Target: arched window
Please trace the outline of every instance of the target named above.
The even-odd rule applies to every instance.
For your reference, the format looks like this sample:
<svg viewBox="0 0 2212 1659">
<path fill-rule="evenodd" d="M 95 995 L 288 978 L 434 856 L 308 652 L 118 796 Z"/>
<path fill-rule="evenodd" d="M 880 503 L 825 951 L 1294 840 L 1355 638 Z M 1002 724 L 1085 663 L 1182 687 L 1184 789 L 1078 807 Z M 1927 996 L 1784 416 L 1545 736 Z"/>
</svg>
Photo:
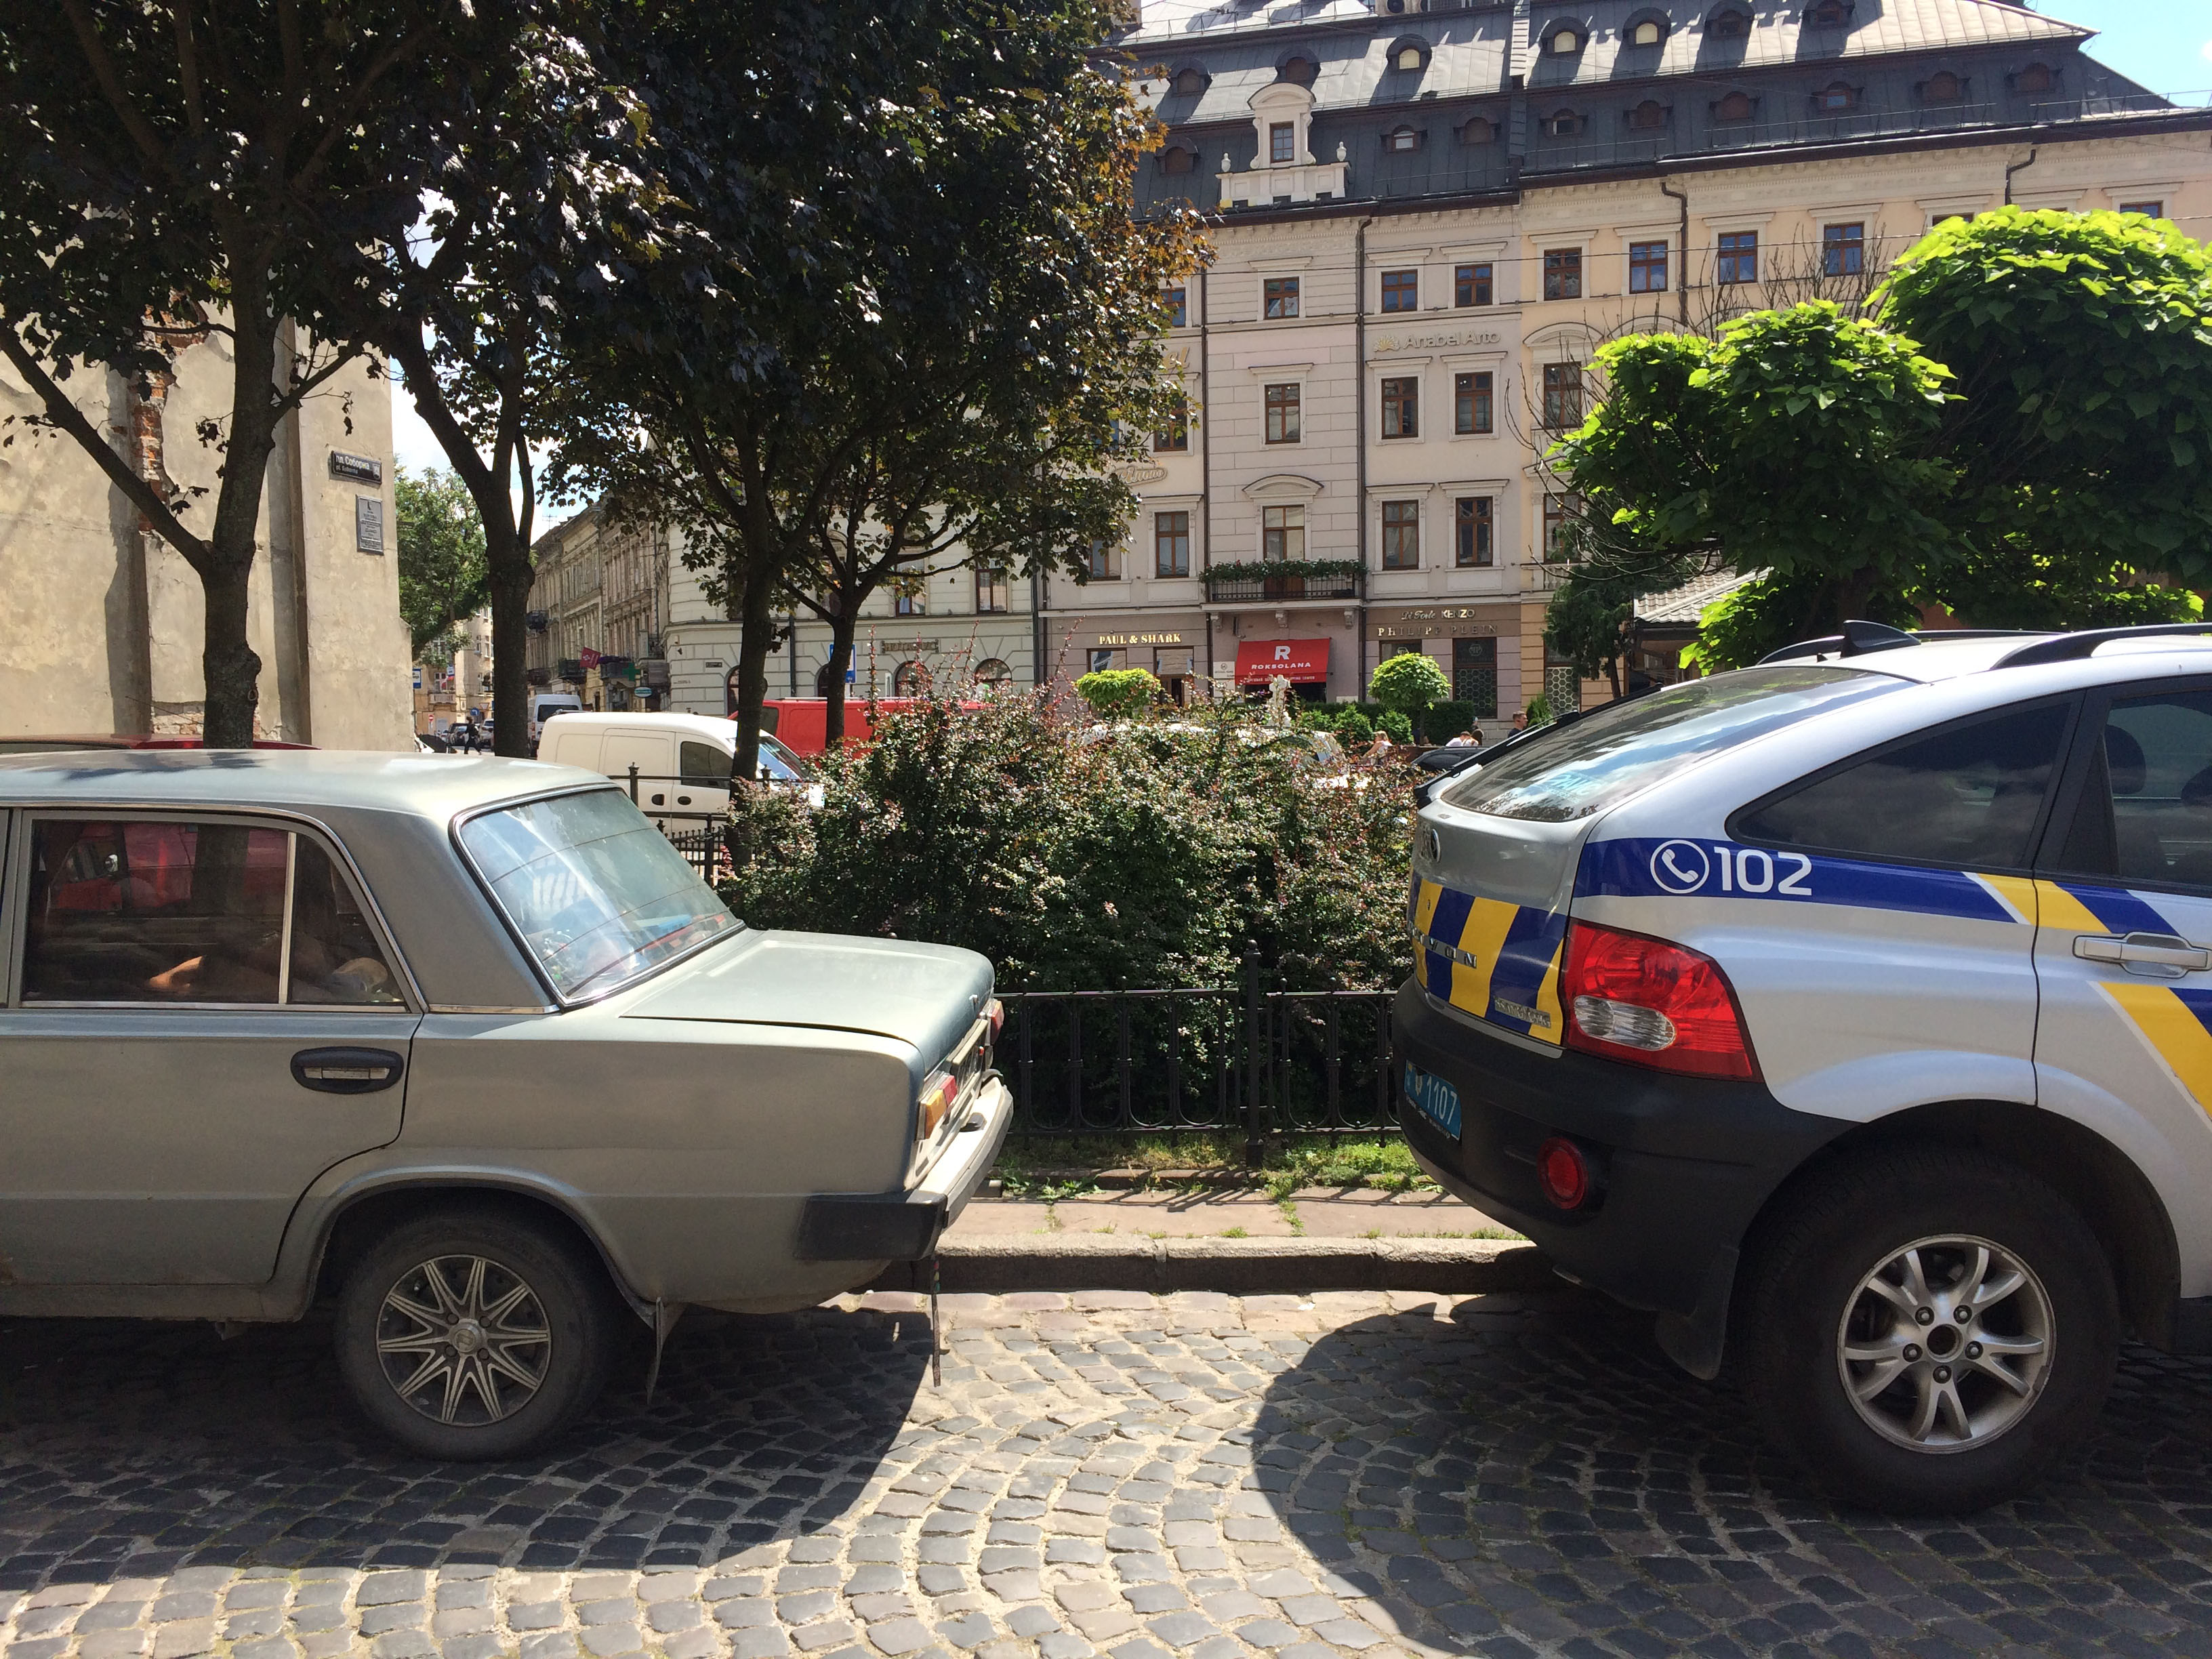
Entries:
<svg viewBox="0 0 2212 1659">
<path fill-rule="evenodd" d="M 1173 90 L 1179 95 L 1196 96 L 1204 91 L 1208 79 L 1203 71 L 1195 67 L 1185 67 L 1174 76 L 1172 82 Z"/>
<path fill-rule="evenodd" d="M 2043 93 L 2050 91 L 2054 84 L 2054 76 L 2049 67 L 2040 62 L 2029 64 L 2014 77 L 2014 89 L 2022 93 Z"/>
<path fill-rule="evenodd" d="M 1666 35 L 1666 26 L 1659 20 L 1646 18 L 1635 23 L 1630 30 L 1629 45 L 1640 47 L 1656 46 L 1662 43 Z"/>
<path fill-rule="evenodd" d="M 1583 35 L 1578 28 L 1571 24 L 1562 24 L 1546 37 L 1546 49 L 1551 55 L 1571 56 L 1581 51 L 1583 44 Z"/>
<path fill-rule="evenodd" d="M 1188 174 L 1195 171 L 1196 155 L 1194 151 L 1178 145 L 1170 145 L 1161 153 L 1158 167 L 1163 174 Z"/>
<path fill-rule="evenodd" d="M 1302 55 L 1295 55 L 1285 61 L 1278 71 L 1278 80 L 1301 86 L 1311 86 L 1317 76 L 1317 63 Z"/>
<path fill-rule="evenodd" d="M 817 672 L 815 678 L 815 696 L 822 698 L 828 698 L 833 681 L 832 665 L 826 662 Z"/>
<path fill-rule="evenodd" d="M 1748 37 L 1751 27 L 1750 20 L 1744 13 L 1732 9 L 1723 9 L 1712 15 L 1706 23 L 1706 33 L 1711 38 L 1723 40 L 1742 39 Z"/>
<path fill-rule="evenodd" d="M 1013 682 L 1013 673 L 1008 664 L 1002 659 L 994 658 L 986 659 L 976 666 L 973 677 L 979 686 L 993 690 L 1011 686 Z"/>
<path fill-rule="evenodd" d="M 1399 153 L 1413 152 L 1419 148 L 1420 134 L 1416 129 L 1401 125 L 1384 135 L 1383 146 L 1386 151 Z"/>
<path fill-rule="evenodd" d="M 1852 13 L 1851 0 L 1817 0 L 1808 8 L 1804 21 L 1808 26 L 1826 27 L 1844 26 L 1849 22 Z"/>
<path fill-rule="evenodd" d="M 1919 90 L 1922 101 L 1930 104 L 1946 104 L 1961 101 L 1965 94 L 1965 82 L 1960 77 L 1949 71 L 1939 71 L 1921 84 Z"/>
<path fill-rule="evenodd" d="M 1572 110 L 1560 109 L 1542 118 L 1540 125 L 1546 136 L 1559 137 L 1571 137 L 1580 130 L 1580 118 Z"/>
<path fill-rule="evenodd" d="M 1848 112 L 1856 106 L 1858 100 L 1858 91 L 1845 82 L 1836 81 L 1814 95 L 1814 105 L 1817 111 L 1825 113 Z"/>
<path fill-rule="evenodd" d="M 1408 43 L 1401 46 L 1395 50 L 1393 57 L 1394 66 L 1400 70 L 1418 71 L 1425 68 L 1427 61 L 1427 55 L 1423 46 L 1417 43 Z"/>
<path fill-rule="evenodd" d="M 894 672 L 891 685 L 891 695 L 899 697 L 909 697 L 921 695 L 926 686 L 927 675 L 926 666 L 919 660 L 910 659 L 900 663 Z"/>
<path fill-rule="evenodd" d="M 1754 113 L 1755 102 L 1749 95 L 1739 90 L 1729 93 L 1712 106 L 1712 114 L 1715 120 L 1721 122 L 1740 122 L 1750 120 Z"/>
<path fill-rule="evenodd" d="M 1655 100 L 1646 99 L 1626 112 L 1626 123 L 1629 127 L 1638 130 L 1657 130 L 1665 127 L 1668 112 L 1665 107 Z"/>
<path fill-rule="evenodd" d="M 1480 115 L 1468 119 L 1459 130 L 1460 143 L 1468 145 L 1481 145 L 1495 142 L 1496 128 L 1489 119 Z"/>
</svg>

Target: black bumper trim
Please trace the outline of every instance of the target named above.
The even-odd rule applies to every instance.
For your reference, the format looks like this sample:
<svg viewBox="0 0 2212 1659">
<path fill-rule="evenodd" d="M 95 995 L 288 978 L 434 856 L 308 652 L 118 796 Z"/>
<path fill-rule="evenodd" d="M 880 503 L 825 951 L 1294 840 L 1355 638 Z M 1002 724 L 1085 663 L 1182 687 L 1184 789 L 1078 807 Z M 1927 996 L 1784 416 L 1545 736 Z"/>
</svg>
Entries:
<svg viewBox="0 0 2212 1659">
<path fill-rule="evenodd" d="M 950 1200 L 942 1194 L 921 1192 L 873 1194 L 817 1194 L 808 1199 L 802 1215 L 797 1251 L 799 1261 L 919 1261 L 931 1255 L 950 1220 Z"/>
</svg>

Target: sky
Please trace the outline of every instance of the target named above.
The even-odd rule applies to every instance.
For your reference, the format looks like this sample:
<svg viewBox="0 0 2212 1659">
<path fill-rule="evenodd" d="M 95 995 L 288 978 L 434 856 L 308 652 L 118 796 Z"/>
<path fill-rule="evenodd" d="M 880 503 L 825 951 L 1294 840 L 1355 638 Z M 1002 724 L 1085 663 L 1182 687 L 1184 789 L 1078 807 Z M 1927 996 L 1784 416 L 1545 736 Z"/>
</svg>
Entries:
<svg viewBox="0 0 2212 1659">
<path fill-rule="evenodd" d="M 2036 10 L 2099 31 L 2089 54 L 2133 81 L 2181 102 L 2200 105 L 2212 99 L 2212 0 L 2037 0 Z M 416 414 L 404 386 L 395 374 L 393 386 L 395 455 L 399 465 L 413 473 L 447 465 L 441 448 Z M 541 499 L 536 520 L 540 532 L 559 522 L 573 508 Z"/>
</svg>

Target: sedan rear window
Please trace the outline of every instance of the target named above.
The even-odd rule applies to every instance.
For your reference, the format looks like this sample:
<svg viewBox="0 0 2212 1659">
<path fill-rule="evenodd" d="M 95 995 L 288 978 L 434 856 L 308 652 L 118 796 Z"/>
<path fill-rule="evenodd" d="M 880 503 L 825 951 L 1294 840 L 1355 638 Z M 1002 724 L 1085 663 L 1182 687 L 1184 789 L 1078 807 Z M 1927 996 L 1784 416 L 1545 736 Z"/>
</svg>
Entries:
<svg viewBox="0 0 2212 1659">
<path fill-rule="evenodd" d="M 1479 766 L 1443 797 L 1453 806 L 1495 817 L 1559 823 L 1593 815 L 1699 762 L 1813 714 L 1899 689 L 1907 681 L 1844 667 L 1796 665 L 1752 668 L 1679 684 L 1612 706 L 1519 746 L 1494 762 Z"/>
<path fill-rule="evenodd" d="M 459 829 L 460 842 L 504 912 L 563 998 L 609 991 L 719 935 L 743 927 L 678 853 L 623 793 L 606 790 L 531 802 L 471 817 Z"/>
</svg>

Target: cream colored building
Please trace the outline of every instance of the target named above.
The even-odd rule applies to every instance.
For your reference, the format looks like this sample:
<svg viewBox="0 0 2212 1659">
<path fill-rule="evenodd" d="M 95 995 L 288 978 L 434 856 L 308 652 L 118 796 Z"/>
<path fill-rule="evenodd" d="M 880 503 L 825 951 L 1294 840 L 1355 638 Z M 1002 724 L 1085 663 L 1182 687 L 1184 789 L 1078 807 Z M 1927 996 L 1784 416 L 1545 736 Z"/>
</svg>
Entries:
<svg viewBox="0 0 2212 1659">
<path fill-rule="evenodd" d="M 1420 648 L 1500 723 L 1541 689 L 1559 701 L 1597 691 L 1545 659 L 1541 621 L 1562 569 L 1543 550 L 1563 506 L 1538 457 L 1600 390 L 1586 370 L 1598 343 L 1632 327 L 1691 325 L 1822 292 L 1851 297 L 1935 222 L 2012 203 L 2075 210 L 2140 206 L 2201 237 L 2212 224 L 2212 111 L 2175 109 L 2096 63 L 2087 30 L 1996 0 L 1730 0 L 1700 5 L 1588 0 L 1575 4 L 1146 0 L 1139 26 L 1120 40 L 1169 134 L 1139 173 L 1146 205 L 1188 199 L 1213 217 L 1214 264 L 1187 282 L 1171 343 L 1200 414 L 1182 447 L 1161 447 L 1143 476 L 1144 511 L 1092 582 L 1051 581 L 1042 622 L 1055 678 L 1103 665 L 1231 676 L 1287 653 L 1313 695 L 1358 696 L 1382 655 Z M 1252 568 L 1301 556 L 1336 568 L 1295 576 Z"/>
<path fill-rule="evenodd" d="M 0 459 L 0 735 L 198 734 L 204 709 L 202 587 L 189 565 L 152 532 L 71 439 L 16 426 Z M 249 641 L 263 662 L 257 720 L 262 736 L 330 748 L 398 749 L 411 745 L 410 646 L 398 609 L 389 380 L 356 364 L 283 421 L 268 469 L 250 600 Z M 202 422 L 228 421 L 231 367 L 217 342 L 186 349 L 164 398 L 143 404 L 114 375 L 84 372 L 66 384 L 84 412 L 137 467 L 204 489 L 185 520 L 204 532 L 211 519 L 219 455 L 195 435 Z M 35 414 L 39 402 L 10 369 L 0 364 L 0 416 Z"/>
<path fill-rule="evenodd" d="M 667 708 L 668 665 L 663 654 L 670 599 L 671 532 L 611 527 L 595 507 L 566 520 L 538 538 L 532 548 L 534 572 L 528 611 L 526 677 L 531 687 L 574 691 L 586 708 L 622 712 Z"/>
</svg>

